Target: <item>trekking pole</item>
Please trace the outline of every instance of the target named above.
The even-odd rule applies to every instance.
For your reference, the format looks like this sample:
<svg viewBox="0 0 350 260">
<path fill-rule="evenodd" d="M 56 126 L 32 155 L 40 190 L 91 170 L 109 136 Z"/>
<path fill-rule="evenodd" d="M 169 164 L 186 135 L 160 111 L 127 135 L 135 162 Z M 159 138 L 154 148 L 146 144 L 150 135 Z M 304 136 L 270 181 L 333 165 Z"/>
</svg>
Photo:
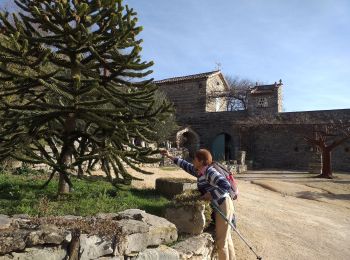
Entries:
<svg viewBox="0 0 350 260">
<path fill-rule="evenodd" d="M 238 235 L 244 243 L 248 246 L 250 250 L 254 253 L 258 260 L 262 260 L 262 257 L 258 255 L 244 238 L 231 222 L 227 218 L 221 211 L 218 207 L 218 206 L 213 203 L 211 203 L 212 206 L 224 219 Z"/>
</svg>

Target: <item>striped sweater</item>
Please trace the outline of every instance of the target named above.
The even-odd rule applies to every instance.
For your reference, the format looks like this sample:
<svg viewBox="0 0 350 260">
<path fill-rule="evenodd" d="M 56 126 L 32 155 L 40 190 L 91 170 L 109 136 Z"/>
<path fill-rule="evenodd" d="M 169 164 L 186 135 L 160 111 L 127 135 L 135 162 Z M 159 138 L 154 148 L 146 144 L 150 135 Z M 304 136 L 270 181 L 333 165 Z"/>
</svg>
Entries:
<svg viewBox="0 0 350 260">
<path fill-rule="evenodd" d="M 218 200 L 219 200 L 225 197 L 230 197 L 228 192 L 230 188 L 230 184 L 225 177 L 218 172 L 213 166 L 209 166 L 203 174 L 199 176 L 196 170 L 195 171 L 194 165 L 180 158 L 175 158 L 173 162 L 190 174 L 197 178 L 197 186 L 202 195 L 206 193 L 206 192 L 210 192 L 212 199 L 214 203 L 218 204 Z"/>
</svg>

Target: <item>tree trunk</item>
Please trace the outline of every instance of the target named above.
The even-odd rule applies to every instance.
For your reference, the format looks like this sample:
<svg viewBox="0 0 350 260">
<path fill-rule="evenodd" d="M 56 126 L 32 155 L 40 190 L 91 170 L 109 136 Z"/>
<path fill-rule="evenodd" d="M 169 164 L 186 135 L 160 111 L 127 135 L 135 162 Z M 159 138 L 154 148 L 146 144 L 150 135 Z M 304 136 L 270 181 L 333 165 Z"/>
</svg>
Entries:
<svg viewBox="0 0 350 260">
<path fill-rule="evenodd" d="M 331 152 L 332 150 L 327 147 L 323 149 L 322 148 L 321 154 L 322 152 L 322 167 L 321 174 L 317 177 L 325 178 L 329 178 L 329 179 L 333 178 L 332 173 L 331 156 Z"/>
<path fill-rule="evenodd" d="M 65 121 L 64 128 L 64 136 L 65 136 L 60 158 L 60 165 L 67 169 L 71 165 L 72 161 L 72 157 L 74 149 L 74 141 L 70 135 L 75 130 L 76 124 L 76 119 L 74 113 L 70 113 Z M 73 65 L 71 69 L 71 77 L 75 82 L 78 78 L 79 83 L 74 83 L 78 89 L 80 86 L 80 81 L 81 73 L 80 68 L 77 64 L 77 58 L 76 53 L 70 57 L 71 62 Z M 58 190 L 58 194 L 66 194 L 70 192 L 71 185 L 67 181 L 69 177 L 64 175 L 68 173 L 60 172 L 59 185 Z"/>
<path fill-rule="evenodd" d="M 70 189 L 69 185 L 66 181 L 62 172 L 61 174 L 60 172 L 59 177 L 58 194 L 66 194 L 70 193 Z"/>
<path fill-rule="evenodd" d="M 60 159 L 60 163 L 66 170 L 68 167 L 71 163 L 74 146 L 74 141 L 70 139 L 70 134 L 75 128 L 75 118 L 74 114 L 70 114 L 66 120 L 65 125 L 65 133 L 66 139 L 64 142 L 61 153 Z M 66 178 L 70 178 L 67 175 L 66 177 L 64 172 L 60 172 L 59 177 L 58 194 L 68 194 L 70 191 L 70 186 Z"/>
</svg>

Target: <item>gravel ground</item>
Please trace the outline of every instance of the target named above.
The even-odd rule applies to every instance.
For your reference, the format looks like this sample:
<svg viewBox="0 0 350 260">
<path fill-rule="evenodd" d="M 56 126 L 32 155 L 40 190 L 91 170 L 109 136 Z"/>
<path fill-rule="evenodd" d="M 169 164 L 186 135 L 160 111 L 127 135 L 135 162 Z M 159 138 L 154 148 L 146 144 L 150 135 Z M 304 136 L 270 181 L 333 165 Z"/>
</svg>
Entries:
<svg viewBox="0 0 350 260">
<path fill-rule="evenodd" d="M 235 203 L 238 221 L 238 228 L 242 234 L 263 259 L 274 260 L 317 260 L 321 259 L 342 260 L 350 259 L 350 174 L 337 174 L 335 180 L 326 180 L 311 178 L 311 175 L 305 173 L 282 171 L 261 171 L 259 172 L 250 172 L 237 177 L 240 190 L 240 197 Z M 147 169 L 155 174 L 146 177 L 138 173 L 132 173 L 139 177 L 145 177 L 144 181 L 134 181 L 133 186 L 141 188 L 153 188 L 155 184 L 155 179 L 161 177 L 193 178 L 182 170 L 174 169 L 165 170 L 154 168 Z M 235 233 L 234 238 L 237 260 L 248 260 L 256 258 L 238 237 Z"/>
</svg>

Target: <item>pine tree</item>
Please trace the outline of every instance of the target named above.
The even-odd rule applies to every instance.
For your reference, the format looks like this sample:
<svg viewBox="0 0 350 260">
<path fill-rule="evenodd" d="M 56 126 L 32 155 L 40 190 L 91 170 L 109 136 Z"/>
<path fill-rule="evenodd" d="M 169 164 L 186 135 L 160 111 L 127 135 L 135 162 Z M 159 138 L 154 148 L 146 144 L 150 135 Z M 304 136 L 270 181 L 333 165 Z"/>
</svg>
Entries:
<svg viewBox="0 0 350 260">
<path fill-rule="evenodd" d="M 153 72 L 149 69 L 153 63 L 141 60 L 141 39 L 136 38 L 143 28 L 136 25 L 137 21 L 136 12 L 127 6 L 123 6 L 122 0 L 15 0 L 20 12 L 11 16 L 3 11 L 0 15 L 0 33 L 11 43 L 11 47 L 0 41 L 0 117 L 1 128 L 0 157 L 11 157 L 21 161 L 33 164 L 45 163 L 53 169 L 50 180 L 55 173 L 59 174 L 59 193 L 67 193 L 72 185 L 69 177 L 72 171 L 78 169 L 79 175 L 96 163 L 100 163 L 109 180 L 114 183 L 129 183 L 133 177 L 125 171 L 125 164 L 143 173 L 148 173 L 137 167 L 138 163 L 151 163 L 157 160 L 153 156 L 156 152 L 149 148 L 132 145 L 131 139 L 138 138 L 147 142 L 153 142 L 154 133 L 152 126 L 167 119 L 170 107 L 166 102 L 156 106 L 155 97 L 156 86 L 152 83 L 154 79 L 144 79 Z"/>
</svg>

